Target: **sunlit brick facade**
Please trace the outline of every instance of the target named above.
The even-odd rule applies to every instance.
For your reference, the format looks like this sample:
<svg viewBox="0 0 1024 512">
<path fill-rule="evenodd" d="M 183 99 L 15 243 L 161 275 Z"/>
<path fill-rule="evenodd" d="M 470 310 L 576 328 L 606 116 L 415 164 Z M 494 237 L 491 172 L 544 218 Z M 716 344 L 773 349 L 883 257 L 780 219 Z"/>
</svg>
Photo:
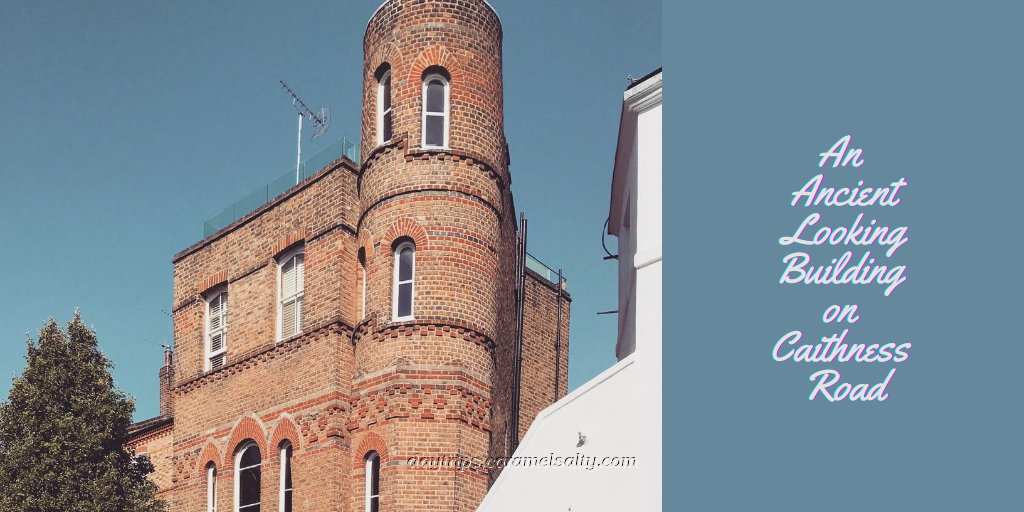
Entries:
<svg viewBox="0 0 1024 512">
<path fill-rule="evenodd" d="M 503 130 L 502 31 L 497 14 L 484 0 L 388 0 L 370 19 L 364 39 L 362 142 L 359 165 L 344 156 L 251 213 L 174 256 L 174 355 L 161 371 L 161 416 L 136 424 L 131 448 L 149 453 L 157 469 L 153 477 L 172 512 L 209 511 L 210 475 L 215 475 L 217 511 L 234 511 L 239 507 L 240 451 L 251 445 L 260 459 L 259 511 L 283 510 L 284 488 L 290 489 L 293 511 L 367 511 L 367 456 L 379 457 L 378 510 L 474 510 L 497 474 L 485 470 L 429 471 L 408 466 L 414 456 L 507 456 L 514 444 L 512 426 L 516 317 L 516 213 L 510 188 L 509 153 Z M 526 271 L 519 438 L 539 411 L 567 390 L 570 299 L 564 288 L 536 272 Z M 286 446 L 291 446 L 291 488 L 280 478 Z M 409 277 L 401 252 L 411 248 Z M 224 310 L 213 300 L 222 293 Z"/>
</svg>

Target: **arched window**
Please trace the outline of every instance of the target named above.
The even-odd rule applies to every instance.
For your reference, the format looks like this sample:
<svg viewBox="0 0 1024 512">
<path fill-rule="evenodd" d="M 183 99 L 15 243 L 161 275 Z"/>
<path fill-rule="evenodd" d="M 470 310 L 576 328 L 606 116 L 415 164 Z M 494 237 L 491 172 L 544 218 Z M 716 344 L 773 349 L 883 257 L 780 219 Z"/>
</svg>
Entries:
<svg viewBox="0 0 1024 512">
<path fill-rule="evenodd" d="M 210 462 L 206 467 L 207 489 L 207 512 L 216 512 L 217 508 L 216 469 L 214 463 Z"/>
<path fill-rule="evenodd" d="M 443 75 L 434 73 L 424 77 L 423 88 L 422 147 L 448 148 L 449 115 L 449 82 Z"/>
<path fill-rule="evenodd" d="M 393 116 L 392 105 L 392 73 L 388 67 L 378 79 L 377 96 L 377 123 L 378 145 L 383 144 L 391 140 L 392 136 L 392 120 Z"/>
<path fill-rule="evenodd" d="M 214 291 L 208 296 L 206 316 L 206 329 L 207 333 L 206 340 L 206 359 L 205 370 L 210 371 L 220 368 L 225 363 L 226 350 L 228 294 L 226 287 Z"/>
<path fill-rule="evenodd" d="M 304 290 L 304 254 L 301 248 L 290 253 L 279 261 L 279 272 L 278 333 L 278 339 L 283 340 L 301 331 L 303 312 Z"/>
<path fill-rule="evenodd" d="M 378 512 L 379 508 L 379 494 L 380 456 L 376 451 L 370 451 L 365 458 L 365 477 L 366 481 L 365 494 L 365 512 Z"/>
<path fill-rule="evenodd" d="M 407 241 L 398 245 L 395 250 L 394 284 L 393 295 L 393 321 L 413 320 L 414 275 L 415 269 L 415 247 L 413 243 Z"/>
<path fill-rule="evenodd" d="M 280 457 L 281 461 L 280 488 L 280 492 L 279 499 L 281 512 L 292 512 L 292 495 L 293 491 L 292 486 L 292 444 L 285 442 L 281 447 Z"/>
<path fill-rule="evenodd" d="M 235 505 L 235 512 L 259 512 L 260 508 L 261 474 L 260 470 L 261 462 L 261 456 L 258 444 L 249 440 L 236 454 Z"/>
<path fill-rule="evenodd" d="M 362 291 L 362 303 L 360 319 L 365 318 L 366 314 L 367 288 L 367 279 L 366 268 L 367 264 L 366 257 L 366 253 L 364 248 L 360 248 L 358 254 L 361 269 Z"/>
</svg>

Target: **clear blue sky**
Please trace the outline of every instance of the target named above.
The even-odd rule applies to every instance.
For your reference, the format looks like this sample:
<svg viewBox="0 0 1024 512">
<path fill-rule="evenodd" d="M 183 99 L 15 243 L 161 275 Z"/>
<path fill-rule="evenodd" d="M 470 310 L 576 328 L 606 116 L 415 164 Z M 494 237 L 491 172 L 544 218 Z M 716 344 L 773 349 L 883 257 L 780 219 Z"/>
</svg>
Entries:
<svg viewBox="0 0 1024 512">
<path fill-rule="evenodd" d="M 24 368 L 25 332 L 34 336 L 49 316 L 66 323 L 76 306 L 97 331 L 102 349 L 116 364 L 114 375 L 120 387 L 137 398 L 136 420 L 158 414 L 157 372 L 162 362 L 162 349 L 143 340 L 170 341 L 172 322 L 161 310 L 170 310 L 172 295 L 172 255 L 201 238 L 203 220 L 295 165 L 295 115 L 277 80 L 284 77 L 311 106 L 331 105 L 334 121 L 326 137 L 303 145 L 307 155 L 341 136 L 360 136 L 362 38 L 366 23 L 379 2 L 331 2 L 5 2 L 0 5 L 0 257 L 3 279 L 0 308 L 0 393 L 6 398 L 12 374 Z M 510 144 L 515 205 L 529 217 L 530 252 L 553 267 L 563 267 L 573 297 L 569 386 L 575 388 L 613 363 L 616 317 L 594 313 L 616 308 L 616 263 L 603 261 L 600 236 L 607 209 L 618 122 L 627 75 L 641 76 L 662 65 L 661 1 L 589 1 L 491 0 L 503 21 L 506 133 Z"/>
</svg>

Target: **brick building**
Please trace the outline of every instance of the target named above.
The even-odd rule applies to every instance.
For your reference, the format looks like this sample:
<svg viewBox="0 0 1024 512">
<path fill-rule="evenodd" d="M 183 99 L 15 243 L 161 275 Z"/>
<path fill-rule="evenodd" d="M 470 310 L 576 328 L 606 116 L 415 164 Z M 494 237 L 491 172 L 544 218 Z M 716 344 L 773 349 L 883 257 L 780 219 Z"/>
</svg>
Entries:
<svg viewBox="0 0 1024 512">
<path fill-rule="evenodd" d="M 172 512 L 286 510 L 346 511 L 381 510 L 474 510 L 497 475 L 496 470 L 437 471 L 412 468 L 408 458 L 422 456 L 508 456 L 539 412 L 567 391 L 569 299 L 564 282 L 533 270 L 545 270 L 526 258 L 510 187 L 509 150 L 503 131 L 502 28 L 496 12 L 483 0 L 388 0 L 371 16 L 364 39 L 362 140 L 358 164 L 344 155 L 246 215 L 174 256 L 174 354 L 168 353 L 160 373 L 160 416 L 134 425 L 130 449 L 149 454 L 157 469 L 153 477 Z"/>
</svg>

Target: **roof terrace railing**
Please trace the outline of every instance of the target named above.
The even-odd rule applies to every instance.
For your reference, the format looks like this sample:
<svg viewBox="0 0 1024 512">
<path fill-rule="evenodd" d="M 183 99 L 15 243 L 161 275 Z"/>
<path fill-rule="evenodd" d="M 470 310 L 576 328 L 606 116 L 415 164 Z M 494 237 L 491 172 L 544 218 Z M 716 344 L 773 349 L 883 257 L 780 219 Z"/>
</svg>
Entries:
<svg viewBox="0 0 1024 512">
<path fill-rule="evenodd" d="M 306 159 L 300 165 L 298 171 L 293 167 L 269 183 L 259 188 L 205 221 L 204 226 L 204 238 L 213 234 L 255 210 L 313 175 L 342 156 L 345 156 L 357 164 L 359 159 L 359 141 L 342 137 Z"/>
<path fill-rule="evenodd" d="M 527 253 L 526 263 L 526 267 L 535 272 L 553 284 L 558 284 L 558 272 L 552 269 L 543 263 L 531 254 Z M 563 273 L 562 280 L 562 289 L 567 291 L 567 280 Z"/>
<path fill-rule="evenodd" d="M 204 239 L 254 211 L 313 175 L 342 156 L 345 156 L 355 163 L 359 164 L 359 141 L 342 137 L 303 161 L 297 174 L 294 167 L 267 184 L 262 186 L 204 222 Z M 558 284 L 558 273 L 528 252 L 526 266 L 553 284 Z M 562 282 L 563 290 L 567 290 L 567 281 L 563 274 Z"/>
</svg>

